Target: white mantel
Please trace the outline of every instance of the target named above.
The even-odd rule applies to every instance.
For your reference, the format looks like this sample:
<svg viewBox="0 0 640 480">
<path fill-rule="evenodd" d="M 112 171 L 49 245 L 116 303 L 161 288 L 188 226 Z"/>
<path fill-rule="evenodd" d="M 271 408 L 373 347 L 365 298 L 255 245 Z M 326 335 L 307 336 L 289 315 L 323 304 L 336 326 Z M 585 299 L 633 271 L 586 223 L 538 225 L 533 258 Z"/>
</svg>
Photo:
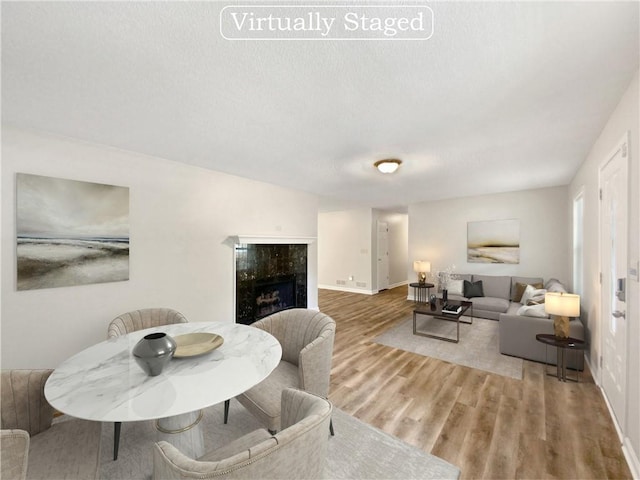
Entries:
<svg viewBox="0 0 640 480">
<path fill-rule="evenodd" d="M 228 237 L 230 238 L 234 244 L 278 244 L 282 245 L 293 244 L 313 244 L 317 239 L 317 237 L 307 237 L 301 236 L 297 237 L 293 236 L 279 236 L 257 235 L 244 235 L 237 235 Z"/>
</svg>

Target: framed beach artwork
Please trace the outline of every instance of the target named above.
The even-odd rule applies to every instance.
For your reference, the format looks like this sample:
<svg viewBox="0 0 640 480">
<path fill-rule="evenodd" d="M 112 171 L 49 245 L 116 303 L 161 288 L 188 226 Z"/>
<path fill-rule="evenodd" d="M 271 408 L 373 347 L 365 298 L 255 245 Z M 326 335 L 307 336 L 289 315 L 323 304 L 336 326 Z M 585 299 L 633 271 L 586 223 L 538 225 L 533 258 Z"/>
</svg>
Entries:
<svg viewBox="0 0 640 480">
<path fill-rule="evenodd" d="M 17 206 L 17 290 L 27 290 L 122 281 L 129 280 L 129 187 L 124 187 L 35 175 L 18 173 L 16 178 Z"/>
<path fill-rule="evenodd" d="M 519 220 L 513 219 L 506 220 L 467 222 L 467 261 L 470 263 L 495 263 L 518 264 L 520 256 L 520 227 Z"/>
</svg>

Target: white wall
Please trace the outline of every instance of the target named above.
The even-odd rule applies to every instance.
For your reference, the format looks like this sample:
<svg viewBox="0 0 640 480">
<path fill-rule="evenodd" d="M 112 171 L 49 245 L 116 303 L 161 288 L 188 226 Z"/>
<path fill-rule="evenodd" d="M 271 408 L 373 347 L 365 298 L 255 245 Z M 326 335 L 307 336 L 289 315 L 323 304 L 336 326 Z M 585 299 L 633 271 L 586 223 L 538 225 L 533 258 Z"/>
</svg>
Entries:
<svg viewBox="0 0 640 480">
<path fill-rule="evenodd" d="M 308 194 L 161 159 L 68 139 L 3 128 L 2 149 L 2 245 L 1 249 L 2 275 L 1 295 L 2 348 L 1 359 L 3 368 L 51 368 L 76 352 L 106 338 L 107 324 L 118 314 L 131 310 L 154 306 L 164 306 L 178 309 L 191 321 L 234 321 L 233 288 L 234 251 L 225 241 L 229 235 L 252 234 L 283 236 L 317 236 L 317 198 Z M 15 172 L 21 172 L 130 187 L 130 280 L 125 282 L 25 291 L 16 291 L 15 224 Z M 317 247 L 313 243 L 309 249 L 308 305 L 317 309 Z"/>
<path fill-rule="evenodd" d="M 388 235 L 389 261 L 389 284 L 390 288 L 407 283 L 406 268 L 407 262 L 408 218 L 406 214 L 393 213 L 364 208 L 318 213 L 318 279 L 319 287 L 323 288 L 369 294 L 377 293 L 377 221 L 387 222 L 389 230 Z"/>
<path fill-rule="evenodd" d="M 455 273 L 482 273 L 496 275 L 540 276 L 546 279 L 554 277 L 568 284 L 570 280 L 569 218 L 566 210 L 567 198 L 567 187 L 548 188 L 420 203 L 409 206 L 409 259 L 420 259 L 430 261 L 433 273 L 455 265 Z M 520 264 L 493 264 L 467 263 L 467 222 L 503 219 L 518 219 L 520 223 Z M 408 265 L 408 276 L 414 275 L 412 265 Z"/>
<path fill-rule="evenodd" d="M 572 198 L 583 188 L 584 190 L 584 294 L 581 299 L 581 307 L 590 338 L 590 350 L 588 354 L 594 377 L 598 381 L 600 377 L 599 364 L 601 334 L 599 267 L 599 169 L 625 134 L 629 131 L 629 199 L 628 260 L 630 268 L 638 268 L 640 253 L 640 163 L 639 78 L 637 73 L 570 185 L 570 197 Z M 627 422 L 621 427 L 626 437 L 627 448 L 634 452 L 636 475 L 640 475 L 640 465 L 638 461 L 640 454 L 640 349 L 640 286 L 637 280 L 629 278 L 627 290 L 628 297 L 626 318 L 628 323 L 627 373 Z"/>
<path fill-rule="evenodd" d="M 367 208 L 342 211 L 318 213 L 318 284 L 320 288 L 324 288 L 373 294 L 372 272 L 372 210 Z M 353 276 L 353 280 L 348 279 Z"/>
</svg>

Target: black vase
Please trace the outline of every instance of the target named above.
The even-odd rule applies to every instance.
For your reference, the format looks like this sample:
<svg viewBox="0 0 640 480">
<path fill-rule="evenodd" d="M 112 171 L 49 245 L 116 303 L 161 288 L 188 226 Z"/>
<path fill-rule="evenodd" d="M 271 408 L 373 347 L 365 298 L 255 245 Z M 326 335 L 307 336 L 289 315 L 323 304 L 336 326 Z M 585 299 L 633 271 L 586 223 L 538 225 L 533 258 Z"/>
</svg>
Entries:
<svg viewBox="0 0 640 480">
<path fill-rule="evenodd" d="M 448 291 L 447 289 L 443 289 L 442 292 L 442 298 L 444 302 L 446 302 L 448 298 Z"/>
<path fill-rule="evenodd" d="M 157 332 L 145 336 L 135 345 L 132 352 L 135 359 L 139 366 L 150 376 L 156 376 L 160 374 L 164 368 L 172 358 L 176 349 L 176 343 L 172 337 L 162 332 Z"/>
</svg>

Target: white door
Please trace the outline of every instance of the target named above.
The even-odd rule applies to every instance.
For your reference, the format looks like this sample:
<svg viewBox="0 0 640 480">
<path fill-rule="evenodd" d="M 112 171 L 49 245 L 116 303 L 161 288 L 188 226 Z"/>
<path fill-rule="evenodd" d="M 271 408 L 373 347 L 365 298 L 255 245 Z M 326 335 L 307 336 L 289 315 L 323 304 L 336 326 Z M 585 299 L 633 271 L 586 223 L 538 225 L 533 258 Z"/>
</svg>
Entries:
<svg viewBox="0 0 640 480">
<path fill-rule="evenodd" d="M 613 154 L 600 169 L 600 248 L 602 276 L 601 289 L 602 326 L 601 331 L 602 362 L 601 379 L 603 390 L 620 425 L 625 425 L 625 403 L 627 348 L 626 287 L 627 243 L 627 200 L 628 180 L 627 173 L 628 167 L 627 142 L 626 137 Z"/>
<path fill-rule="evenodd" d="M 388 223 L 379 221 L 377 223 L 377 283 L 378 291 L 384 290 L 389 287 L 389 267 L 388 244 Z"/>
</svg>

